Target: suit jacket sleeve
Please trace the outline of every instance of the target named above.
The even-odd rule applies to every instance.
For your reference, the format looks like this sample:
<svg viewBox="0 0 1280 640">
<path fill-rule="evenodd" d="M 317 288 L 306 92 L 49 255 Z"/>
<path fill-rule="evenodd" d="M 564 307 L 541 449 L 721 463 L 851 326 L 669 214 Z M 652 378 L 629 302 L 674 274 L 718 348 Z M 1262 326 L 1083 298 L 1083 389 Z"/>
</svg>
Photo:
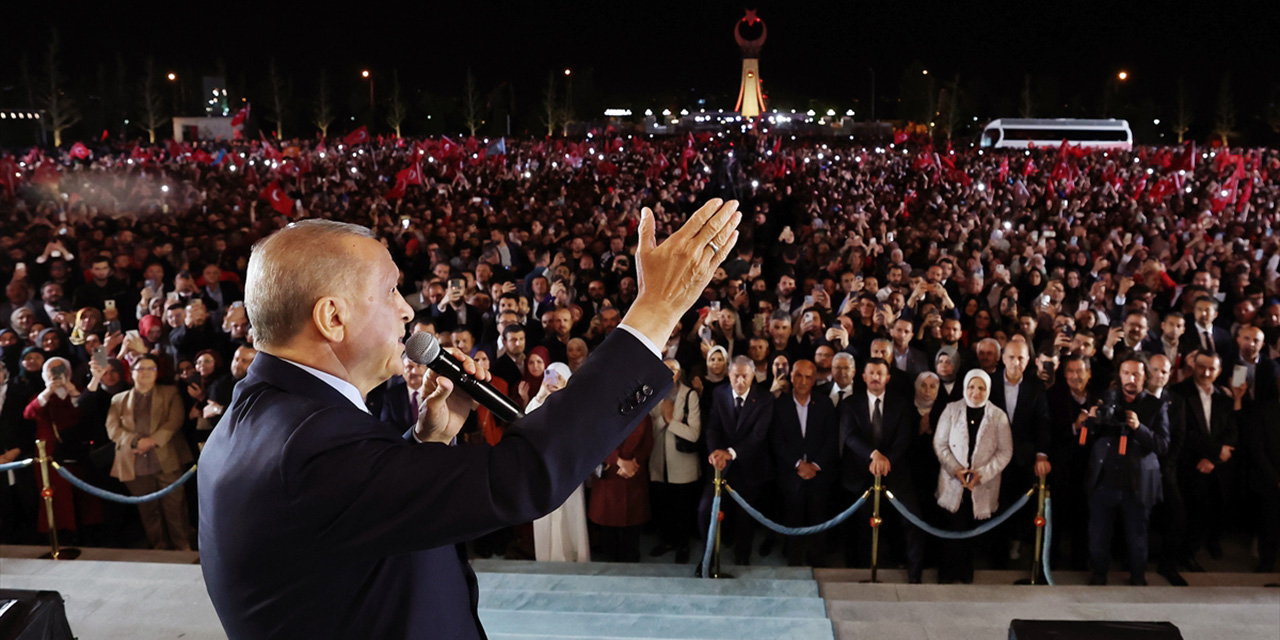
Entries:
<svg viewBox="0 0 1280 640">
<path fill-rule="evenodd" d="M 726 443 L 725 425 L 716 392 L 712 391 L 707 399 L 710 404 L 710 409 L 706 429 L 706 441 L 708 450 L 712 452 L 727 449 L 730 445 Z"/>
<path fill-rule="evenodd" d="M 556 509 L 664 396 L 672 374 L 645 346 L 627 332 L 614 332 L 589 359 L 564 389 L 550 396 L 542 407 L 513 424 L 499 443 L 493 447 L 451 446 L 435 443 L 411 444 L 380 422 L 350 406 L 333 405 L 318 409 L 301 420 L 286 443 L 276 472 L 299 526 L 316 532 L 316 543 L 334 552 L 373 558 L 460 542 L 505 526 L 531 521 Z"/>
<path fill-rule="evenodd" d="M 870 460 L 873 449 L 868 442 L 864 442 L 857 432 L 857 422 L 855 414 L 859 409 L 854 402 L 844 402 L 839 416 L 840 432 L 847 434 L 845 441 L 845 446 L 848 450 L 847 458 L 851 456 L 851 460 Z"/>
<path fill-rule="evenodd" d="M 184 417 L 182 402 L 175 387 L 155 387 L 154 401 L 163 402 L 161 422 L 153 427 L 150 437 L 156 442 L 157 446 L 166 446 L 182 425 Z"/>
</svg>

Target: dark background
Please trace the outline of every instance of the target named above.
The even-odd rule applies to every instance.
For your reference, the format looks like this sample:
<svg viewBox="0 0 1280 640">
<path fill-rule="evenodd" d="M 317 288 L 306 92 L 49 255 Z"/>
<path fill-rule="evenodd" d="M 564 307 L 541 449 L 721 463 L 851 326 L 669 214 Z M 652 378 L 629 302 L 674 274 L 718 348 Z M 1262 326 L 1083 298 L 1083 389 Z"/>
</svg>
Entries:
<svg viewBox="0 0 1280 640">
<path fill-rule="evenodd" d="M 367 1 L 354 3 L 78 3 L 53 8 L 42 3 L 6 2 L 0 22 L 0 108 L 27 107 L 19 63 L 25 54 L 37 83 L 53 26 L 62 39 L 61 71 L 85 121 L 67 135 L 97 137 L 107 112 L 137 107 L 111 104 L 119 53 L 131 85 L 139 82 L 145 57 L 154 56 L 157 73 L 176 72 L 183 87 L 178 111 L 197 116 L 201 78 L 224 68 L 233 100 L 250 99 L 259 118 L 266 104 L 268 59 L 275 58 L 291 88 L 285 135 L 312 135 L 310 120 L 320 70 L 327 71 L 341 132 L 361 123 L 386 132 L 383 110 L 395 69 L 411 111 L 404 133 L 458 133 L 466 69 L 472 68 L 486 111 L 485 133 L 503 133 L 508 112 L 515 132 L 535 132 L 548 72 L 573 68 L 574 109 L 579 119 L 599 117 L 605 107 L 694 109 L 733 109 L 741 60 L 731 30 L 746 6 L 739 2 L 451 2 L 392 3 Z M 1280 4 L 1273 0 L 1172 1 L 1154 2 L 1124 0 L 948 2 L 938 0 L 755 2 L 770 31 L 761 55 L 761 74 L 772 109 L 856 109 L 858 120 L 870 116 L 871 70 L 875 70 L 878 119 L 895 118 L 905 72 L 915 62 L 929 70 L 935 92 L 958 77 L 964 120 L 1017 116 L 1024 83 L 1029 75 L 1036 116 L 1097 116 L 1128 116 L 1148 141 L 1168 131 L 1179 78 L 1184 78 L 1195 116 L 1190 136 L 1205 139 L 1211 132 L 1224 76 L 1229 76 L 1241 143 L 1272 144 L 1277 138 L 1266 117 L 1280 86 Z M 379 113 L 368 112 L 368 84 L 358 74 L 365 67 L 374 72 Z M 1115 74 L 1122 69 L 1132 74 L 1129 82 L 1114 86 Z M 1149 126 L 1158 117 L 1166 126 Z"/>
</svg>

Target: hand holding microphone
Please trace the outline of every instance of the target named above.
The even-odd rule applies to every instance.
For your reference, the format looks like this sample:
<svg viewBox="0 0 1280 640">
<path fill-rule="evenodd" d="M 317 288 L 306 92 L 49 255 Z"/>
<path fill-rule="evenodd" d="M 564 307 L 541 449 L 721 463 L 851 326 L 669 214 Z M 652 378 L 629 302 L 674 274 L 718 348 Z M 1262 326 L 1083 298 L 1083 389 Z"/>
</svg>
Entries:
<svg viewBox="0 0 1280 640">
<path fill-rule="evenodd" d="M 456 348 L 442 349 L 435 337 L 427 333 L 417 333 L 406 342 L 406 353 L 412 361 L 429 366 L 431 371 L 424 377 L 421 391 L 424 398 L 415 432 L 419 440 L 449 443 L 462 427 L 471 411 L 478 405 L 486 406 L 500 420 L 511 422 L 524 416 L 515 404 L 489 384 L 492 377 L 489 371 Z M 464 393 L 453 393 L 457 389 Z"/>
</svg>

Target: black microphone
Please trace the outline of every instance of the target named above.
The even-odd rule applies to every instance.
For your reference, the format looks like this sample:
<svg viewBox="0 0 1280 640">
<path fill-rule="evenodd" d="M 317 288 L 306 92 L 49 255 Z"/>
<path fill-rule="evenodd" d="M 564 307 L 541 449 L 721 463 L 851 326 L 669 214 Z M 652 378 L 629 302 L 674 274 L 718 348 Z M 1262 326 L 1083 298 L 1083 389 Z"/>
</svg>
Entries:
<svg viewBox="0 0 1280 640">
<path fill-rule="evenodd" d="M 525 416 L 523 412 L 506 396 L 489 384 L 476 378 L 464 370 L 461 362 L 444 350 L 434 336 L 424 331 L 410 337 L 405 344 L 407 356 L 414 362 L 426 365 L 439 375 L 449 379 L 455 384 L 455 388 L 464 391 L 480 404 L 492 412 L 497 419 L 510 423 Z"/>
</svg>

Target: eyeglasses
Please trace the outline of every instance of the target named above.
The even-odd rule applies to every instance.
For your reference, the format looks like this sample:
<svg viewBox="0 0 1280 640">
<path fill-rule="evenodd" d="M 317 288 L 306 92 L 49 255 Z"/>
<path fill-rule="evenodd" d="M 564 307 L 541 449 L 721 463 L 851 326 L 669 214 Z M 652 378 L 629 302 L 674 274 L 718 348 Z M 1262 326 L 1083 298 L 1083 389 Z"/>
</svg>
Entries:
<svg viewBox="0 0 1280 640">
<path fill-rule="evenodd" d="M 139 372 L 155 372 L 159 369 L 154 366 L 147 366 L 145 367 L 134 367 L 132 371 Z"/>
</svg>

